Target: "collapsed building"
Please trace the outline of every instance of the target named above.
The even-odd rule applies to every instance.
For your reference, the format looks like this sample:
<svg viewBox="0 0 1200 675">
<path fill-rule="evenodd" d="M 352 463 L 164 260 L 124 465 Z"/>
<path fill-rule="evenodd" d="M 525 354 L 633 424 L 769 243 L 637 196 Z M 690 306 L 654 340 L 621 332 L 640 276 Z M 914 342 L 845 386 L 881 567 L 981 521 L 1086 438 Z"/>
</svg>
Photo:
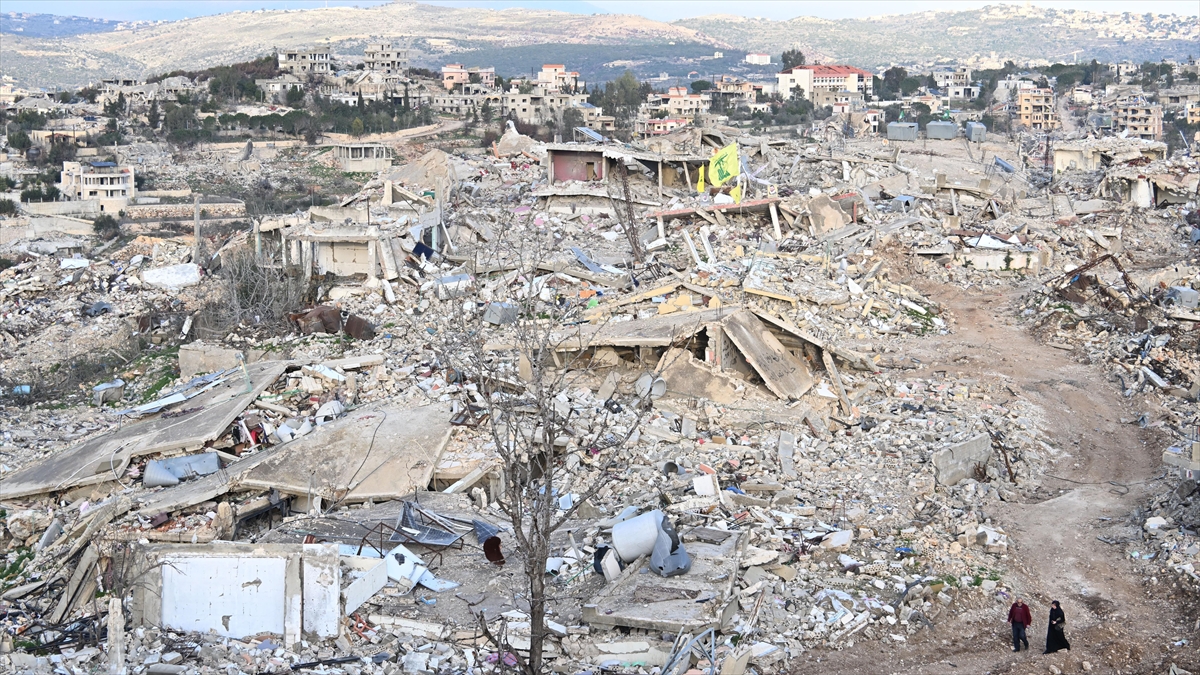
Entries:
<svg viewBox="0 0 1200 675">
<path fill-rule="evenodd" d="M 1054 147 L 1053 171 L 1023 161 L 1027 148 L 996 137 L 972 145 L 934 139 L 925 155 L 867 138 L 828 143 L 750 135 L 736 128 L 685 127 L 641 143 L 539 143 L 511 129 L 489 150 L 452 154 L 436 148 L 391 167 L 391 151 L 370 151 L 376 176 L 335 204 L 261 219 L 203 258 L 185 240 L 141 239 L 115 252 L 77 241 L 13 240 L 5 248 L 20 261 L 0 273 L 0 304 L 14 315 L 0 336 L 15 352 L 4 364 L 5 397 L 32 395 L 39 382 L 15 362 L 50 358 L 28 335 L 55 344 L 67 330 L 147 341 L 154 346 L 106 382 L 87 382 L 70 415 L 31 407 L 4 424 L 6 462 L 0 484 L 10 565 L 3 592 L 15 671 L 144 664 L 151 673 L 196 672 L 228 663 L 262 672 L 344 666 L 363 672 L 493 672 L 527 658 L 534 633 L 547 635 L 546 656 L 561 673 L 603 668 L 619 672 L 780 672 L 803 653 L 866 641 L 895 643 L 971 609 L 1004 605 L 1013 589 L 999 573 L 1011 536 L 988 515 L 997 502 L 1017 500 L 1057 459 L 1039 429 L 1043 413 L 1004 384 L 926 367 L 905 352 L 916 340 L 955 331 L 954 314 L 907 280 L 922 276 L 962 286 L 1030 282 L 1024 316 L 1060 348 L 1109 354 L 1129 390 L 1161 396 L 1175 426 L 1192 425 L 1200 377 L 1191 351 L 1166 348 L 1193 326 L 1200 272 L 1193 259 L 1125 271 L 1120 255 L 1134 246 L 1194 250 L 1198 166 L 1146 141 L 1071 142 Z M 492 417 L 520 415 L 531 447 L 561 458 L 545 584 L 552 590 L 544 626 L 533 627 L 521 538 L 506 513 L 513 458 L 488 430 Z M 240 249 L 310 292 L 287 313 L 287 328 L 267 330 L 250 317 L 205 334 L 212 310 L 205 302 Z M 1171 539 L 1178 570 L 1197 559 L 1196 538 L 1164 520 L 1150 528 Z M 65 289 L 79 296 L 65 325 L 55 328 L 50 299 Z M 1166 450 L 1169 465 L 1196 470 L 1195 440 Z M 538 424 L 547 407 L 571 430 L 556 438 Z M 564 378 L 545 400 L 530 399 L 548 373 Z M 545 331 L 538 361 L 522 345 L 534 329 Z"/>
</svg>

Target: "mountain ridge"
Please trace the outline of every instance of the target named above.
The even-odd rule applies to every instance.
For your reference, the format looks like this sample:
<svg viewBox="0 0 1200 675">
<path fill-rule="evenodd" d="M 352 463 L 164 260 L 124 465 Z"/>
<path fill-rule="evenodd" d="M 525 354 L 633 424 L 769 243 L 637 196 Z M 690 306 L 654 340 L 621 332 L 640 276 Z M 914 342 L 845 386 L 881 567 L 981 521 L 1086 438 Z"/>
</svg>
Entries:
<svg viewBox="0 0 1200 675">
<path fill-rule="evenodd" d="M 613 46 L 616 60 L 644 62 L 642 74 L 707 68 L 728 71 L 738 54 L 729 54 L 726 61 L 695 67 L 699 45 L 718 51 L 763 51 L 774 55 L 798 45 L 811 61 L 836 61 L 875 70 L 893 63 L 923 63 L 990 58 L 1017 60 L 1075 58 L 1137 61 L 1200 54 L 1200 29 L 1193 17 L 1108 14 L 1075 10 L 990 6 L 973 10 L 926 12 L 853 19 L 826 19 L 802 16 L 783 21 L 718 14 L 666 23 L 627 14 L 573 14 L 548 9 L 448 7 L 402 1 L 364 8 L 346 7 L 235 12 L 64 37 L 31 37 L 7 32 L 0 48 L 4 72 L 26 87 L 72 87 L 112 76 L 144 76 L 179 69 L 189 70 L 253 59 L 276 50 L 328 46 L 336 55 L 355 56 L 373 35 L 408 42 L 415 64 L 435 67 L 441 63 L 469 60 L 472 53 L 492 58 L 508 49 L 529 52 L 532 45 L 547 45 L 542 58 L 556 60 L 553 45 Z M 669 56 L 677 46 L 678 58 Z"/>
</svg>

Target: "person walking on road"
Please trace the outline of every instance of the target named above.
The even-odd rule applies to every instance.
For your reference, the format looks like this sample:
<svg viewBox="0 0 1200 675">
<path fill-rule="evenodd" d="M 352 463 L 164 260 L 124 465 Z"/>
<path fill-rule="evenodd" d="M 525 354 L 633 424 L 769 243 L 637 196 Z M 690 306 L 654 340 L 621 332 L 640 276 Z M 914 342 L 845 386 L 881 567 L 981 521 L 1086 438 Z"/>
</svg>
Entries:
<svg viewBox="0 0 1200 675">
<path fill-rule="evenodd" d="M 1022 642 L 1026 650 L 1030 649 L 1026 634 L 1026 629 L 1032 622 L 1032 617 L 1029 608 L 1019 596 L 1010 608 L 1008 620 L 1012 625 L 1012 629 L 1014 652 L 1019 652 Z"/>
<path fill-rule="evenodd" d="M 1046 643 L 1046 654 L 1053 653 L 1063 649 L 1070 650 L 1070 645 L 1068 641 L 1065 637 L 1065 615 L 1058 601 L 1052 601 L 1052 606 L 1049 613 L 1049 622 Z"/>
</svg>

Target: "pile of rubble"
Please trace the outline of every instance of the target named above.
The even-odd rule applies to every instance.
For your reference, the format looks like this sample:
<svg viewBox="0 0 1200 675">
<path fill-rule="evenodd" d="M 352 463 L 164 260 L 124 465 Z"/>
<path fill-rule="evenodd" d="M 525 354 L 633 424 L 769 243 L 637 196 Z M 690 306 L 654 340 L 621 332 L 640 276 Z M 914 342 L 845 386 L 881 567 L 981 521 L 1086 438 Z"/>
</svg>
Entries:
<svg viewBox="0 0 1200 675">
<path fill-rule="evenodd" d="M 3 254 L 16 263 L 0 273 L 5 356 L 0 541 L 7 549 L 0 600 L 8 610 L 0 663 L 19 672 L 121 666 L 173 674 L 229 667 L 266 673 L 313 668 L 352 673 L 498 672 L 527 654 L 534 633 L 524 550 L 506 512 L 507 458 L 488 419 L 521 408 L 536 373 L 569 372 L 544 405 L 582 433 L 538 441 L 555 449 L 557 528 L 546 567 L 548 656 L 556 671 L 681 672 L 717 665 L 722 673 L 776 672 L 805 651 L 900 641 L 937 622 L 982 620 L 1008 601 L 1009 535 L 991 518 L 996 505 L 1034 488 L 1059 454 L 1042 436 L 1042 411 L 1004 384 L 928 367 L 906 354 L 910 344 L 955 331 L 955 316 L 904 280 L 927 277 L 962 286 L 1030 284 L 1022 316 L 1047 344 L 1111 366 L 1129 394 L 1154 391 L 1165 404 L 1142 424 L 1196 430 L 1195 291 L 1200 284 L 1185 213 L 1195 214 L 1195 164 L 1105 147 L 1107 170 L 1050 181 L 1007 141 L 930 143 L 923 152 L 862 138 L 819 143 L 743 136 L 734 128 L 687 129 L 640 144 L 539 144 L 511 130 L 489 151 L 427 151 L 379 175 L 334 205 L 266 219 L 198 261 L 188 240 L 142 237 L 111 251 L 84 240 L 16 241 Z M 312 301 L 277 321 L 244 321 L 212 331 L 203 308 L 218 300 L 221 254 L 242 248 L 258 251 L 263 265 L 305 281 Z M 31 363 L 46 371 L 111 342 L 138 346 L 120 367 L 77 385 L 61 411 L 29 404 Z M 1194 577 L 1195 484 L 1185 480 L 1144 524 L 1156 558 Z M 733 147 L 741 179 L 713 187 L 709 157 Z M 1148 206 L 1114 186 L 1156 161 Z M 1195 439 L 1166 451 L 1177 467 L 1200 460 Z M 539 364 L 518 347 L 531 330 L 546 330 Z M 471 344 L 453 341 L 467 325 Z"/>
</svg>

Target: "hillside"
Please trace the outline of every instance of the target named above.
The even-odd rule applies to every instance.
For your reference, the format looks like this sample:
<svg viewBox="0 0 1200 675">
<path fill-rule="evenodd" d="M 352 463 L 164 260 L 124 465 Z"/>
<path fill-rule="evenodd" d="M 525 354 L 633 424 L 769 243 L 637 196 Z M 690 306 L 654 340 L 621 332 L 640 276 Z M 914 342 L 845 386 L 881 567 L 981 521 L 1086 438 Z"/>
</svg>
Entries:
<svg viewBox="0 0 1200 675">
<path fill-rule="evenodd" d="M 49 14 L 41 14 L 8 12 L 0 14 L 0 34 L 11 34 L 34 38 L 69 36 L 90 33 L 114 31 L 120 23 L 112 20 L 72 16 L 60 16 Z"/>
<path fill-rule="evenodd" d="M 35 64 L 20 58 L 20 51 L 78 55 L 71 63 L 89 62 L 99 66 L 121 63 L 120 75 L 142 75 L 179 69 L 191 69 L 247 60 L 281 49 L 328 44 L 335 53 L 359 54 L 370 35 L 407 39 L 414 49 L 413 60 L 441 63 L 483 46 L 495 49 L 550 44 L 626 45 L 633 43 L 666 44 L 671 41 L 701 43 L 714 48 L 730 47 L 719 41 L 699 36 L 691 29 L 628 15 L 584 15 L 542 10 L 458 8 L 398 2 L 369 8 L 335 7 L 303 10 L 238 12 L 166 23 L 140 28 L 46 40 L 24 40 L 11 46 L 7 37 L 1 47 L 6 70 L 27 86 L 78 85 L 97 77 L 93 69 L 72 68 L 73 78 L 51 63 Z M 9 65 L 10 52 L 19 56 Z M 543 58 L 555 58 L 550 51 Z"/>
<path fill-rule="evenodd" d="M 0 43 L 0 71 L 27 87 L 74 87 L 109 76 L 138 76 L 245 61 L 282 49 L 327 45 L 336 56 L 354 58 L 374 35 L 407 43 L 413 65 L 433 67 L 460 60 L 468 65 L 495 65 L 503 76 L 524 74 L 544 62 L 563 62 L 580 71 L 586 81 L 599 82 L 617 76 L 627 66 L 641 76 L 666 73 L 675 78 L 695 69 L 704 74 L 728 72 L 746 50 L 778 54 L 797 45 L 814 61 L 840 61 L 864 67 L 974 59 L 976 66 L 1004 60 L 1154 60 L 1200 54 L 1200 26 L 1194 17 L 1107 14 L 1003 5 L 962 12 L 934 12 L 836 21 L 802 17 L 783 22 L 726 15 L 709 16 L 668 24 L 630 15 L 569 13 L 539 9 L 485 9 L 396 2 L 381 6 L 235 12 L 180 21 L 117 25 L 117 30 L 69 36 L 32 37 L 22 32 L 8 33 Z M 704 55 L 720 50 L 726 53 L 721 61 L 705 61 Z M 40 14 L 37 23 L 44 30 L 56 25 Z"/>
<path fill-rule="evenodd" d="M 843 62 L 871 68 L 893 64 L 925 63 L 940 60 L 996 59 L 1065 61 L 1073 58 L 1102 61 L 1180 59 L 1200 53 L 1200 24 L 1195 17 L 1118 14 L 997 4 L 976 10 L 953 12 L 927 12 L 857 19 L 829 20 L 801 17 L 785 21 L 717 15 L 685 20 L 672 24 L 695 30 L 711 38 L 752 51 L 763 51 L 776 55 L 796 46 L 814 59 Z"/>
</svg>

